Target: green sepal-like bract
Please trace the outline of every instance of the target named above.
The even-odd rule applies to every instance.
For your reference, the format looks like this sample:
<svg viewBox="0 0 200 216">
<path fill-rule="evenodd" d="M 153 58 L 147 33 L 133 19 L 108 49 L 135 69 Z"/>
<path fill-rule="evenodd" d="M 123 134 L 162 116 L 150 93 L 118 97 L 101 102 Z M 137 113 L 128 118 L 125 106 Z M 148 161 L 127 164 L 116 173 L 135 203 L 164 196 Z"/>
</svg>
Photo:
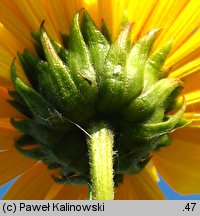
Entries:
<svg viewBox="0 0 200 216">
<path fill-rule="evenodd" d="M 35 46 L 39 57 L 33 55 L 27 50 L 17 54 L 31 86 L 27 86 L 18 76 L 15 70 L 14 61 L 11 66 L 11 75 L 15 90 L 9 93 L 13 99 L 8 102 L 28 118 L 22 121 L 11 121 L 14 127 L 25 135 L 17 140 L 15 145 L 19 152 L 31 158 L 43 161 L 51 169 L 60 169 L 60 176 L 52 176 L 57 183 L 80 184 L 90 184 L 90 178 L 87 140 L 89 136 L 90 125 L 96 122 L 104 122 L 112 128 L 114 136 L 114 149 L 116 153 L 114 166 L 115 186 L 120 182 L 124 174 L 134 174 L 140 172 L 146 165 L 152 157 L 152 152 L 169 145 L 171 141 L 169 134 L 178 127 L 182 127 L 187 123 L 182 117 L 186 106 L 184 100 L 177 100 L 184 84 L 179 79 L 169 78 L 163 74 L 162 68 L 171 48 L 171 41 L 159 50 L 152 54 L 151 49 L 160 29 L 151 30 L 133 45 L 130 40 L 133 25 L 126 22 L 119 34 L 114 40 L 109 38 L 108 28 L 104 22 L 103 31 L 97 29 L 94 22 L 86 11 L 80 14 L 74 16 L 69 36 L 64 35 L 64 47 L 53 39 L 49 38 L 45 30 L 45 25 L 41 25 L 39 32 L 32 34 L 36 42 Z"/>
<path fill-rule="evenodd" d="M 126 65 L 126 60 L 128 49 L 128 41 L 131 28 L 130 24 L 123 29 L 121 33 L 110 47 L 110 48 L 106 57 L 106 61 L 100 70 L 98 70 L 97 76 L 99 87 L 99 91 L 98 108 L 101 112 L 106 110 L 109 111 L 109 109 L 113 111 L 116 109 L 120 109 L 124 104 L 126 104 L 129 99 L 128 93 L 128 89 L 126 89 L 126 84 L 128 80 L 128 75 L 127 77 L 125 69 Z M 122 96 L 121 100 L 117 100 L 119 96 Z M 123 95 L 127 95 L 124 98 Z"/>
<path fill-rule="evenodd" d="M 94 68 L 97 72 L 101 71 L 110 46 L 110 45 L 106 39 L 100 31 L 96 29 L 96 28 L 88 13 L 86 12 L 85 11 L 83 15 L 82 28 L 82 33 L 85 41 L 88 46 L 89 51 L 91 59 L 93 63 Z"/>
<path fill-rule="evenodd" d="M 55 95 L 55 99 L 60 106 L 60 111 L 66 115 L 66 116 L 70 116 L 72 120 L 79 122 L 92 114 L 92 110 L 91 106 L 81 93 L 78 88 L 80 87 L 76 85 L 76 78 L 79 79 L 80 75 L 76 74 L 73 70 L 73 66 L 71 64 L 70 71 L 68 68 L 62 61 L 57 54 L 44 30 L 40 30 L 42 31 L 41 36 L 41 42 L 43 46 L 44 50 L 49 66 L 49 75 L 53 86 L 57 95 Z M 85 83 L 89 85 L 87 81 L 81 76 L 81 83 L 78 84 L 84 89 Z M 69 52 L 69 62 L 72 61 Z M 74 74 L 76 77 L 73 81 Z M 77 112 L 73 111 L 78 108 Z M 74 55 L 73 61 L 75 57 Z M 54 97 L 54 95 L 51 96 Z"/>
<path fill-rule="evenodd" d="M 24 100 L 26 105 L 29 107 L 33 114 L 35 121 L 43 125 L 45 125 L 56 130 L 67 130 L 71 127 L 71 123 L 70 123 L 64 119 L 63 119 L 62 115 L 39 94 L 33 89 L 24 84 L 17 76 L 15 71 L 14 62 L 13 62 L 11 66 L 11 74 L 13 82 L 17 91 Z"/>
<path fill-rule="evenodd" d="M 172 43 L 170 40 L 161 50 L 159 50 L 151 55 L 153 56 L 151 56 L 149 57 L 145 65 L 144 74 L 144 83 L 143 92 L 145 92 L 147 90 L 160 79 L 162 78 L 161 70 L 164 63 L 171 49 Z"/>
<path fill-rule="evenodd" d="M 171 94 L 178 88 L 179 89 L 183 87 L 183 86 L 182 82 L 178 79 L 166 78 L 160 80 L 153 85 L 146 92 L 142 94 L 134 100 L 126 107 L 124 108 L 123 113 L 124 118 L 128 120 L 129 121 L 143 121 L 146 119 L 150 118 L 153 112 L 157 109 L 159 109 L 160 104 L 161 105 L 166 107 L 167 105 L 168 104 L 164 104 L 169 100 Z"/>
</svg>

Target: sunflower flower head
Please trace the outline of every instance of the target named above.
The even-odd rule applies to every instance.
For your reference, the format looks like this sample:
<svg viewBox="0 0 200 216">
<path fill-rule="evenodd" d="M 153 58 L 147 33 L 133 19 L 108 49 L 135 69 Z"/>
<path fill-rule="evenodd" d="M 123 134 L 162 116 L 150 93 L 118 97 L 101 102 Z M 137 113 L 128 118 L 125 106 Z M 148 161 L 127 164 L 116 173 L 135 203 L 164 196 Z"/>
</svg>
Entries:
<svg viewBox="0 0 200 216">
<path fill-rule="evenodd" d="M 15 70 L 15 60 L 11 66 L 11 76 L 16 91 L 10 91 L 10 96 L 14 99 L 9 101 L 11 105 L 24 114 L 27 118 L 19 121 L 11 120 L 12 125 L 23 134 L 15 143 L 17 150 L 28 157 L 40 160 L 51 169 L 60 169 L 60 176 L 52 176 L 56 182 L 66 184 L 84 184 L 89 185 L 91 181 L 90 160 L 88 153 L 88 141 L 97 124 L 106 126 L 113 131 L 113 150 L 115 154 L 113 160 L 114 183 L 116 186 L 123 181 L 123 174 L 135 174 L 141 171 L 150 160 L 152 152 L 170 144 L 169 133 L 187 123 L 183 118 L 186 105 L 185 100 L 179 97 L 183 84 L 178 78 L 168 78 L 166 71 L 161 69 L 171 49 L 172 44 L 171 40 L 159 50 L 152 53 L 151 49 L 160 29 L 155 29 L 149 32 L 133 45 L 131 41 L 131 32 L 133 24 L 125 22 L 116 39 L 112 42 L 104 24 L 101 31 L 96 26 L 86 10 L 75 14 L 69 35 L 63 35 L 63 46 L 56 41 L 49 38 L 45 30 L 45 22 L 41 26 L 39 32 L 31 34 L 35 40 L 35 46 L 38 56 L 36 57 L 26 50 L 17 54 L 30 84 L 25 84 L 18 76 Z"/>
</svg>

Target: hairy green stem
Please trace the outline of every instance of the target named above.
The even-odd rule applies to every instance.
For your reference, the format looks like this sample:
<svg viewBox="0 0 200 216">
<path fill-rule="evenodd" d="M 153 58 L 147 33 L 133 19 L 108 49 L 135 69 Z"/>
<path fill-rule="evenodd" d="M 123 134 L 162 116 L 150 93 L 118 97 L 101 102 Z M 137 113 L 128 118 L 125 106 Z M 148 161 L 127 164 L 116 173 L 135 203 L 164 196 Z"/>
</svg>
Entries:
<svg viewBox="0 0 200 216">
<path fill-rule="evenodd" d="M 109 129 L 108 125 L 104 123 L 100 123 L 96 124 L 93 124 L 90 131 L 90 137 L 88 140 L 88 144 L 90 161 L 90 165 L 91 183 L 92 183 L 91 187 L 92 199 L 95 200 L 113 200 L 114 198 L 114 192 L 113 169 L 113 149 L 114 137 L 113 133 L 111 129 Z"/>
</svg>

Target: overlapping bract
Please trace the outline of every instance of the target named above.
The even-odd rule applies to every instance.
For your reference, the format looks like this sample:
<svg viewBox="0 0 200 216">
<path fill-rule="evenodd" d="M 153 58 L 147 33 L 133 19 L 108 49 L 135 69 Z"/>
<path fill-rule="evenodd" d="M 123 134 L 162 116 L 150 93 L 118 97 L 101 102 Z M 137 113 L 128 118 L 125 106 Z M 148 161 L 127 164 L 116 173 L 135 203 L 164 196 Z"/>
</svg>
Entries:
<svg viewBox="0 0 200 216">
<path fill-rule="evenodd" d="M 98 121 L 106 121 L 113 130 L 115 135 L 114 149 L 117 153 L 114 167 L 116 184 L 125 173 L 137 173 L 146 165 L 151 156 L 151 152 L 157 150 L 162 146 L 170 144 L 168 133 L 186 123 L 182 118 L 185 108 L 185 103 L 177 104 L 176 99 L 183 87 L 181 80 L 164 77 L 161 71 L 162 67 L 171 47 L 171 42 L 155 53 L 151 54 L 151 48 L 159 30 L 153 30 L 139 40 L 136 44 L 132 45 L 130 39 L 132 24 L 126 24 L 113 43 L 97 29 L 85 10 L 82 15 L 81 25 L 79 19 L 79 13 L 74 18 L 69 36 L 64 36 L 65 49 L 58 43 L 49 39 L 42 25 L 39 33 L 32 34 L 36 40 L 36 48 L 39 58 L 32 55 L 26 50 L 18 55 L 32 87 L 24 84 L 16 74 L 13 61 L 11 68 L 11 75 L 16 91 L 9 94 L 15 99 L 9 102 L 28 117 L 25 121 L 12 121 L 13 126 L 24 134 L 16 143 L 16 148 L 22 153 L 29 157 L 41 160 L 51 169 L 60 168 L 61 177 L 53 177 L 58 183 L 87 184 L 90 180 L 87 145 L 87 132 L 91 125 Z M 173 111 L 180 107 L 178 112 Z M 174 114 L 166 114 L 170 112 Z"/>
</svg>

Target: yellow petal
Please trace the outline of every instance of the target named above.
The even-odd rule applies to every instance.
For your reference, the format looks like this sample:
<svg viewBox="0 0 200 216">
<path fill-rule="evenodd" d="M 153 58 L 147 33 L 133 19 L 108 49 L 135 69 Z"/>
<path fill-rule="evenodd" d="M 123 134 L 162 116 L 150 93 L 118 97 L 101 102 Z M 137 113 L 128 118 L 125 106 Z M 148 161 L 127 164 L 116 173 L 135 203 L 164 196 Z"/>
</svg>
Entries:
<svg viewBox="0 0 200 216">
<path fill-rule="evenodd" d="M 195 0 L 188 1 L 186 0 L 181 1 L 177 0 L 172 0 L 170 1 L 166 0 L 161 1 L 157 1 L 157 2 L 146 22 L 145 22 L 141 28 L 141 32 L 137 38 L 142 35 L 146 34 L 149 30 L 156 28 L 161 28 L 162 32 L 155 42 L 154 47 L 157 49 L 162 46 L 166 44 L 169 40 L 173 39 L 173 49 L 170 55 L 165 64 L 165 67 L 169 68 L 173 71 L 199 56 L 199 49 L 198 49 L 200 41 L 200 30 L 197 28 L 200 24 L 199 15 L 200 17 L 200 2 Z"/>
<path fill-rule="evenodd" d="M 156 168 L 153 163 L 152 161 L 153 160 L 149 161 L 145 168 L 145 170 L 149 173 L 151 177 L 155 182 L 159 182 L 160 180 L 160 179 L 157 172 Z"/>
<path fill-rule="evenodd" d="M 10 43 L 9 39 L 8 41 L 4 43 L 5 44 L 0 43 L 0 81 L 0 85 L 6 87 L 10 89 L 13 89 L 13 85 L 11 81 L 10 71 L 10 67 L 12 62 L 14 58 L 17 54 L 17 51 L 21 51 L 23 50 L 22 46 L 21 49 L 19 44 L 19 47 L 16 43 L 16 46 L 11 47 L 8 49 Z M 15 64 L 17 73 L 22 80 L 27 84 L 30 85 L 28 81 L 20 64 L 18 59 L 16 59 Z M 5 28 L 0 26 L 0 40 L 3 38 L 9 38 L 9 35 L 5 32 L 7 32 Z"/>
<path fill-rule="evenodd" d="M 47 194 L 53 183 L 53 181 L 50 175 L 49 171 L 45 165 L 39 162 L 38 163 L 21 175 L 12 186 L 9 190 L 4 197 L 4 199 L 13 200 L 25 200 L 34 199 L 32 200 L 44 199 L 45 195 Z"/>
<path fill-rule="evenodd" d="M 7 49 L 9 53 L 12 54 L 13 58 L 14 58 L 18 50 L 19 51 L 23 51 L 24 48 L 21 42 L 16 39 L 0 22 L 0 34 L 1 46 L 4 47 L 5 47 L 6 51 Z"/>
<path fill-rule="evenodd" d="M 161 175 L 170 185 L 174 189 L 178 192 L 184 194 L 200 193 L 200 151 L 199 138 L 200 128 L 191 128 L 183 128 L 175 132 L 172 136 L 173 144 L 166 148 L 162 148 L 159 152 L 155 153 L 154 158 L 153 156 L 153 161 L 158 171 Z"/>
<path fill-rule="evenodd" d="M 190 35 L 189 35 L 187 40 L 183 42 L 167 60 L 165 64 L 165 67 L 169 67 L 172 69 L 170 70 L 175 70 L 180 67 L 188 63 L 196 58 L 199 58 L 200 50 L 199 44 L 200 42 L 200 31 L 199 27 L 198 29 L 193 28 L 195 29 L 191 30 Z M 174 45 L 179 42 L 174 41 L 173 43 Z M 175 48 L 177 47 L 173 46 L 175 50 Z M 198 16 L 200 16 L 200 11 L 199 14 Z"/>
<path fill-rule="evenodd" d="M 101 13 L 99 4 L 98 0 L 84 0 L 83 2 L 82 0 L 83 5 L 83 9 L 84 7 L 87 11 L 88 9 L 88 11 L 93 19 L 94 19 L 96 25 L 100 30 L 102 23 L 102 13 Z M 105 8 L 104 9 L 105 11 Z"/>
<path fill-rule="evenodd" d="M 55 198 L 57 194 L 62 190 L 64 186 L 60 184 L 54 183 L 53 183 L 46 195 L 44 199 L 46 200 L 50 200 L 54 199 L 54 196 Z"/>
<path fill-rule="evenodd" d="M 195 59 L 194 60 L 189 62 L 189 63 L 184 65 L 178 69 L 170 73 L 170 77 L 183 78 L 191 74 L 193 75 L 193 74 L 198 72 L 199 70 L 200 72 L 200 57 L 199 57 Z M 190 84 L 191 86 L 191 83 Z"/>
<path fill-rule="evenodd" d="M 45 198 L 46 199 L 64 200 L 66 199 L 73 200 L 85 200 L 87 197 L 87 187 L 81 186 L 59 185 L 55 183 L 56 184 L 53 184 L 51 188 Z"/>
<path fill-rule="evenodd" d="M 45 28 L 49 35 L 51 37 L 58 41 L 60 41 L 60 37 L 58 29 L 56 25 L 55 24 L 54 20 L 49 11 L 48 4 L 50 2 L 43 0 L 37 0 L 31 1 L 23 0 L 17 1 L 19 0 L 13 0 L 13 3 L 25 22 L 31 27 L 31 30 L 28 32 L 34 31 L 38 31 L 43 20 L 45 20 Z"/>
<path fill-rule="evenodd" d="M 9 149 L 10 150 L 0 152 L 0 185 L 1 185 L 7 182 L 12 179 L 21 174 L 26 170 L 30 168 L 36 161 L 34 160 L 28 159 L 22 155 L 18 153 L 14 147 L 13 147 Z"/>
<path fill-rule="evenodd" d="M 185 118 L 191 123 L 187 126 L 189 127 L 192 128 L 200 128 L 200 110 L 199 113 L 189 112 L 188 112 L 184 114 L 184 118 Z"/>
<path fill-rule="evenodd" d="M 21 41 L 22 45 L 27 48 L 32 50 L 33 52 L 33 46 L 30 33 L 31 32 L 31 28 L 30 27 L 19 11 L 15 6 L 13 3 L 13 1 L 1 0 L 0 3 L 0 21 L 8 30 L 10 32 L 19 40 L 17 41 Z"/>
<path fill-rule="evenodd" d="M 18 138 L 20 135 L 20 133 L 13 129 L 3 128 L 5 127 L 0 127 L 0 151 L 3 150 L 7 150 L 13 147 L 14 140 Z M 15 153 L 18 154 L 18 152 Z"/>
<path fill-rule="evenodd" d="M 0 86 L 0 99 L 10 99 L 10 96 L 9 96 L 7 88 L 6 88 L 2 86 Z"/>
<path fill-rule="evenodd" d="M 92 5 L 95 5 L 96 6 L 96 10 L 95 11 L 91 16 L 94 14 L 97 16 L 97 5 L 95 0 L 92 4 L 92 1 L 74 0 L 67 0 L 69 1 L 61 0 L 50 0 L 44 2 L 47 8 L 48 8 L 49 14 L 52 19 L 53 22 L 51 23 L 57 28 L 58 32 L 66 33 L 68 34 L 70 29 L 71 23 L 74 16 L 80 9 L 85 8 L 90 12 L 92 11 L 91 9 Z"/>
<path fill-rule="evenodd" d="M 163 28 L 162 34 L 160 36 L 156 42 L 156 47 L 160 47 L 167 43 L 169 39 L 174 39 L 174 44 L 173 49 L 176 49 L 175 50 L 183 44 L 183 43 L 191 33 L 200 23 L 199 17 L 200 9 L 200 2 L 195 0 L 186 1 L 170 0 L 171 1 L 164 0 L 163 3 L 167 7 L 160 10 L 161 13 L 164 13 L 164 15 L 161 15 L 161 21 L 159 21 L 160 19 L 159 14 L 158 16 L 155 10 L 152 14 L 154 18 L 154 23 L 151 27 L 159 27 Z M 160 26 L 156 24 L 156 22 L 160 22 Z M 155 18 L 154 16 L 156 13 L 157 17 Z M 168 8 L 168 10 L 166 13 L 166 8 Z M 160 0 L 160 4 L 162 4 Z M 149 25 L 147 26 L 150 27 Z"/>
<path fill-rule="evenodd" d="M 8 88 L 13 89 L 13 85 L 11 81 L 10 74 L 10 66 L 13 59 L 13 56 L 8 52 L 9 51 L 5 49 L 7 48 L 1 46 L 1 43 L 0 46 L 0 69 L 1 67 L 0 72 L 0 83 L 1 81 L 0 85 Z"/>
<path fill-rule="evenodd" d="M 10 80 L 10 79 L 2 77 L 0 72 L 0 86 L 4 86 L 8 88 L 9 89 L 13 89 L 13 85 Z M 0 60 L 1 61 L 1 58 Z M 1 63 L 0 64 L 1 66 Z"/>
<path fill-rule="evenodd" d="M 59 27 L 59 32 L 66 33 L 64 34 L 69 33 L 69 25 L 70 27 L 68 20 L 69 12 L 65 10 L 66 8 L 66 4 L 68 4 L 68 1 L 54 0 L 50 0 L 46 2 L 46 6 L 48 7 L 49 14 L 51 18 L 51 20 L 55 23 L 51 23 L 55 25 L 58 29 Z M 70 14 L 73 9 L 73 5 L 70 9 Z M 75 12 L 74 13 L 75 15 Z M 46 23 L 45 24 L 46 26 Z"/>
<path fill-rule="evenodd" d="M 15 130 L 11 124 L 10 122 L 10 118 L 0 118 L 0 128 L 3 128 L 11 130 Z"/>
<path fill-rule="evenodd" d="M 115 198 L 116 199 L 125 200 L 129 199 L 127 200 L 156 200 L 165 199 L 161 191 L 158 186 L 154 180 L 148 172 L 149 171 L 144 170 L 142 173 L 135 175 L 125 175 L 124 178 L 123 184 L 119 185 L 120 186 L 116 189 Z"/>
<path fill-rule="evenodd" d="M 8 29 L 11 32 L 18 38 L 22 41 L 26 48 L 33 50 L 32 37 L 31 39 L 30 32 L 33 31 L 38 31 L 39 28 L 42 21 L 45 20 L 45 28 L 50 36 L 51 37 L 57 40 L 60 40 L 60 32 L 64 33 L 68 33 L 72 18 L 78 10 L 82 8 L 86 8 L 91 14 L 96 21 L 102 21 L 97 19 L 98 15 L 98 7 L 96 1 L 70 0 L 67 1 L 63 0 L 40 0 L 28 1 L 24 0 L 20 1 L 16 0 L 10 1 L 2 0 L 0 3 L 0 20 Z"/>
<path fill-rule="evenodd" d="M 187 105 L 187 109 L 188 113 L 190 111 L 195 113 L 199 111 L 200 111 L 200 90 L 196 90 L 198 91 L 194 91 L 184 95 L 186 100 Z"/>
<path fill-rule="evenodd" d="M 191 74 L 188 70 L 189 74 L 185 77 L 184 77 L 181 79 L 184 83 L 184 90 L 183 90 L 184 92 L 182 93 L 186 93 L 198 90 L 199 88 L 200 90 L 200 86 L 198 82 L 196 81 L 199 80 L 200 80 L 200 70 L 198 69 L 194 71 L 193 70 L 192 68 L 192 72 Z"/>
<path fill-rule="evenodd" d="M 161 40 L 163 36 L 167 33 L 173 24 L 176 20 L 179 15 L 187 4 L 189 2 L 186 0 L 181 0 L 183 1 L 175 0 L 163 0 L 161 1 L 156 1 L 156 3 L 150 14 L 148 18 L 144 24 L 143 28 L 141 32 L 141 35 L 143 35 L 147 32 L 155 28 L 160 28 L 163 30 L 158 40 Z M 171 34 L 170 37 L 167 39 L 171 39 Z M 141 2 L 145 2 L 147 1 L 143 1 Z"/>
<path fill-rule="evenodd" d="M 4 99 L 1 99 L 0 97 L 0 119 L 3 118 L 16 118 L 14 117 L 19 118 L 24 118 L 24 115 L 19 112 L 14 108 Z"/>
<path fill-rule="evenodd" d="M 154 11 L 155 8 L 158 2 L 157 0 L 151 0 L 147 1 L 143 0 L 137 0 L 135 1 L 127 1 L 127 15 L 130 21 L 132 21 L 135 23 L 134 26 L 132 34 L 134 41 L 137 41 L 140 36 L 142 31 L 145 26 L 145 24 Z M 146 30 L 145 29 L 145 34 L 148 33 L 146 32 L 153 29 L 157 27 L 155 25 L 153 28 Z"/>
<path fill-rule="evenodd" d="M 9 88 L 13 89 L 13 86 L 11 82 L 10 73 L 10 67 L 11 63 L 16 56 L 18 51 L 22 52 L 24 50 L 25 46 L 25 44 L 24 44 L 13 35 L 5 26 L 0 23 L 0 42 L 1 40 L 0 47 L 0 68 L 1 66 L 0 75 L 0 79 L 1 79 L 5 80 L 2 82 L 0 84 Z M 20 65 L 18 59 L 16 62 L 16 69 L 19 76 L 24 82 L 28 84 L 28 82 L 26 76 L 25 76 L 21 66 Z M 34 53 L 36 53 L 32 50 L 30 50 Z M 1 4 L 0 7 L 1 9 Z M 6 81 L 8 82 L 3 82 Z M 0 20 L 1 22 L 1 18 Z"/>
</svg>

